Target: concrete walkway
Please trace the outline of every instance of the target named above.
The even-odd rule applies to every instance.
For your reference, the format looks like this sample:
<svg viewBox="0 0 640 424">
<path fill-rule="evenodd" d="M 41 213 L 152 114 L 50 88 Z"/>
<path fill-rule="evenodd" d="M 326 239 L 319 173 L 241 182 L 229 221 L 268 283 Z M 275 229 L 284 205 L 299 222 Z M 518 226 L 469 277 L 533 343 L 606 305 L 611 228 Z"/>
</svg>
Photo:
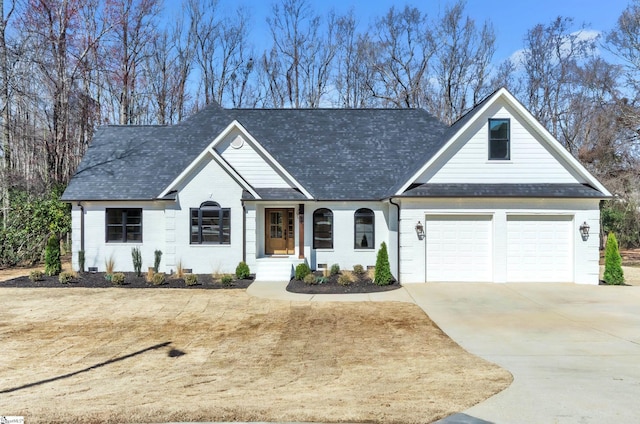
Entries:
<svg viewBox="0 0 640 424">
<path fill-rule="evenodd" d="M 533 423 L 639 423 L 640 375 L 640 287 L 609 287 L 566 284 L 409 284 L 403 288 L 390 292 L 361 295 L 306 295 L 292 294 L 285 291 L 286 283 L 255 283 L 250 286 L 248 293 L 254 296 L 293 301 L 392 301 L 415 302 L 454 340 L 470 352 L 504 367 L 514 375 L 514 382 L 509 388 L 480 404 L 440 421 L 447 424 L 480 423 L 514 424 Z"/>
</svg>

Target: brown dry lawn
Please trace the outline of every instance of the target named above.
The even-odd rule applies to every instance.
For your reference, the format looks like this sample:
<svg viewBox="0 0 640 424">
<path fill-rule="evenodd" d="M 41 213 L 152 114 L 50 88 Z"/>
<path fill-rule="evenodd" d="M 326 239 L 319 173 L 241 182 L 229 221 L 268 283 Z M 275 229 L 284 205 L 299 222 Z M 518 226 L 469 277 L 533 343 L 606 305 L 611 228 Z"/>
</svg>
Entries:
<svg viewBox="0 0 640 424">
<path fill-rule="evenodd" d="M 25 416 L 28 423 L 58 422 L 63 423 L 201 421 L 276 421 L 427 423 L 467 408 L 508 387 L 512 376 L 505 370 L 469 354 L 448 338 L 416 305 L 400 303 L 323 303 L 271 301 L 249 297 L 243 290 L 97 289 L 69 288 L 54 289 L 0 288 L 0 347 L 0 414 Z"/>
</svg>

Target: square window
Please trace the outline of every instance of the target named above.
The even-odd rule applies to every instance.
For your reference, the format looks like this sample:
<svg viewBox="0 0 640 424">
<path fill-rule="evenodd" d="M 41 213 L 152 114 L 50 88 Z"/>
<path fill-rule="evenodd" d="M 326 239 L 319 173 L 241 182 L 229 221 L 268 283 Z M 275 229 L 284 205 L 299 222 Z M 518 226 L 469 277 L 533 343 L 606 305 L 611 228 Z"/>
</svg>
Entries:
<svg viewBox="0 0 640 424">
<path fill-rule="evenodd" d="M 489 119 L 489 160 L 510 160 L 510 119 Z"/>
</svg>

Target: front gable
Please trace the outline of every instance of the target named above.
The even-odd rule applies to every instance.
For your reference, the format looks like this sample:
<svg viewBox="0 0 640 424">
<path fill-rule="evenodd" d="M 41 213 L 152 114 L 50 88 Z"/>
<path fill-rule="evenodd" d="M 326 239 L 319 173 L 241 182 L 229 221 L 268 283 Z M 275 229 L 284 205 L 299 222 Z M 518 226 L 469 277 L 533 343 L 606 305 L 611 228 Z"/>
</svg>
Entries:
<svg viewBox="0 0 640 424">
<path fill-rule="evenodd" d="M 609 192 L 505 89 L 501 89 L 480 105 L 457 125 L 452 126 L 449 139 L 436 155 L 423 166 L 396 194 L 402 194 L 412 185 L 435 184 L 583 184 L 592 186 L 608 197 Z M 489 159 L 489 119 L 508 119 L 510 129 L 509 140 L 509 158 L 505 160 Z"/>
</svg>

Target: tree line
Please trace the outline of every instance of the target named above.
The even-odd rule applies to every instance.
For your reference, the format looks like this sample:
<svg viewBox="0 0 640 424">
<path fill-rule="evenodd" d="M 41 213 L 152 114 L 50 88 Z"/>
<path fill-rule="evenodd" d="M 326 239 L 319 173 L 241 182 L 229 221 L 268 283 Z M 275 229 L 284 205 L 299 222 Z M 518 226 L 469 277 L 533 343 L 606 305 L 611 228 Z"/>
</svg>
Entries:
<svg viewBox="0 0 640 424">
<path fill-rule="evenodd" d="M 365 26 L 359 22 L 357 12 L 318 14 L 310 0 L 275 0 L 267 20 L 268 34 L 251 34 L 253 20 L 246 8 L 238 7 L 230 13 L 215 0 L 184 0 L 169 21 L 162 16 L 163 0 L 0 0 L 0 120 L 2 124 L 2 211 L 4 232 L 17 206 L 12 205 L 12 192 L 25 192 L 38 199 L 49 199 L 49 194 L 67 183 L 89 145 L 96 126 L 107 124 L 174 124 L 214 101 L 226 107 L 312 108 L 325 107 L 353 108 L 368 107 L 423 108 L 449 125 L 491 92 L 505 85 L 551 133 L 621 200 L 608 203 L 603 214 L 608 229 L 620 232 L 622 245 L 640 245 L 637 210 L 640 61 L 640 0 L 632 0 L 609 32 L 600 35 L 576 25 L 568 16 L 528 28 L 522 42 L 522 51 L 499 64 L 493 59 L 498 41 L 491 21 L 478 22 L 467 13 L 464 0 L 453 1 L 437 13 L 417 6 L 392 7 Z M 253 42 L 258 35 L 267 47 L 259 49 Z"/>
</svg>

